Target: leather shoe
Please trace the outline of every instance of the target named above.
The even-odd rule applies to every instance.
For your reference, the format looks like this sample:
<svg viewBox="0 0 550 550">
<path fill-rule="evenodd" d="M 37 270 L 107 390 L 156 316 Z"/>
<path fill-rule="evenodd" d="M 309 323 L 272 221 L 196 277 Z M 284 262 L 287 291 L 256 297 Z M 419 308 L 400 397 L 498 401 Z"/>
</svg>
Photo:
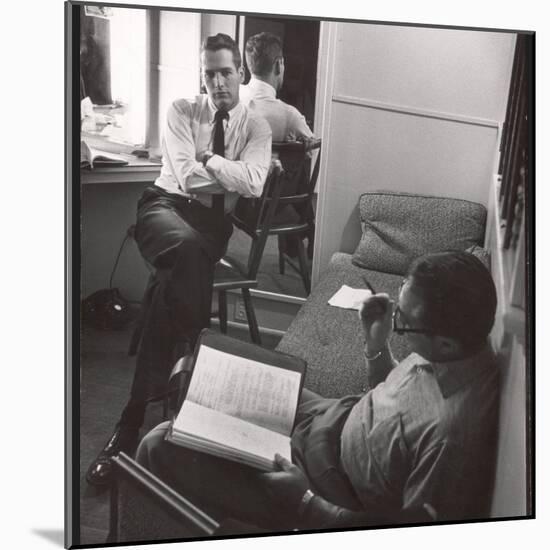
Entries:
<svg viewBox="0 0 550 550">
<path fill-rule="evenodd" d="M 137 447 L 138 439 L 139 429 L 131 427 L 117 425 L 114 432 L 104 447 L 89 467 L 86 474 L 86 479 L 89 484 L 96 486 L 102 486 L 111 482 L 113 467 L 110 459 L 116 456 L 122 451 L 131 456 Z"/>
</svg>

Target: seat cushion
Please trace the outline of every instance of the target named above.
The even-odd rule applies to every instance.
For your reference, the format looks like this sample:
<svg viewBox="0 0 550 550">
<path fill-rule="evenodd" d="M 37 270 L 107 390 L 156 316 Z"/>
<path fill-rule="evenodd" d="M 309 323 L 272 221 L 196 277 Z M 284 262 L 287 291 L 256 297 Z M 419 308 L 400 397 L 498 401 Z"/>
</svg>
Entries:
<svg viewBox="0 0 550 550">
<path fill-rule="evenodd" d="M 366 288 L 365 278 L 377 292 L 386 292 L 395 300 L 403 277 L 396 275 L 390 275 L 360 268 L 352 264 L 350 254 L 335 253 L 327 269 L 283 337 L 276 349 L 304 359 L 307 363 L 305 386 L 310 389 L 326 397 L 338 397 L 361 392 L 366 384 L 365 362 L 363 358 L 363 335 L 357 311 L 328 306 L 328 301 L 343 284 L 356 288 Z M 411 352 L 406 339 L 402 336 L 392 335 L 390 342 L 395 358 L 402 359 Z"/>
<path fill-rule="evenodd" d="M 483 205 L 465 200 L 404 193 L 380 192 L 369 192 L 361 195 L 359 202 L 362 236 L 359 244 L 353 255 L 353 264 L 368 269 L 394 274 L 404 274 L 412 260 L 425 253 L 454 249 L 464 250 L 475 245 L 482 246 L 485 232 L 486 210 Z"/>
</svg>

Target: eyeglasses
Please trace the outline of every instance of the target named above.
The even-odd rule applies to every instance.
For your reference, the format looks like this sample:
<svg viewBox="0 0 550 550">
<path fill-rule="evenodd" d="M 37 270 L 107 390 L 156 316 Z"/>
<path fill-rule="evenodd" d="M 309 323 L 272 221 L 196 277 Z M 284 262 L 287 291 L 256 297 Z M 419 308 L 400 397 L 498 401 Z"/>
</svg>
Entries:
<svg viewBox="0 0 550 550">
<path fill-rule="evenodd" d="M 406 326 L 401 319 L 402 313 L 398 305 L 396 305 L 392 317 L 392 328 L 395 333 L 399 335 L 402 335 L 406 333 L 429 334 L 433 334 L 432 330 L 421 328 L 410 328 Z"/>
</svg>

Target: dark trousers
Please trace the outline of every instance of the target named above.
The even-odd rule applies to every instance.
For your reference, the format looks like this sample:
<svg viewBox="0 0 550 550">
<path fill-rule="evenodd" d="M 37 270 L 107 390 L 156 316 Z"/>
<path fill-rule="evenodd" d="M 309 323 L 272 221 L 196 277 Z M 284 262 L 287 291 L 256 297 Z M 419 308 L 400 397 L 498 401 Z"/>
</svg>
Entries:
<svg viewBox="0 0 550 550">
<path fill-rule="evenodd" d="M 153 473 L 171 487 L 220 522 L 229 518 L 237 519 L 267 530 L 292 530 L 296 525 L 297 520 L 295 510 L 285 510 L 270 501 L 261 481 L 261 472 L 251 467 L 211 455 L 191 450 L 165 441 L 170 422 L 164 422 L 148 433 L 141 442 L 136 455 L 136 461 Z M 326 400 L 305 388 L 301 395 L 297 419 L 297 423 L 315 413 L 315 404 L 334 400 Z"/>
<path fill-rule="evenodd" d="M 215 264 L 225 252 L 233 227 L 228 217 L 215 216 L 213 210 L 179 195 L 168 193 L 158 187 L 154 186 L 145 190 L 138 204 L 135 238 L 143 258 L 156 269 L 144 298 L 141 324 L 141 337 L 137 352 L 136 365 L 130 399 L 123 412 L 120 421 L 121 425 L 139 428 L 143 422 L 147 400 L 165 392 L 169 375 L 176 359 L 187 343 L 192 349 L 200 331 L 209 325 Z"/>
</svg>

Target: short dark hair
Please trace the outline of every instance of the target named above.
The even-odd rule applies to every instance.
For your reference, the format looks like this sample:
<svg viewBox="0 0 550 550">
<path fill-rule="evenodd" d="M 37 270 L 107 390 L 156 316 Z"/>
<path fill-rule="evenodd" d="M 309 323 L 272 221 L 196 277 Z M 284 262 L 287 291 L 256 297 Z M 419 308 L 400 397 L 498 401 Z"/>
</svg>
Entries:
<svg viewBox="0 0 550 550">
<path fill-rule="evenodd" d="M 468 252 L 452 250 L 443 252 L 427 254 L 416 259 L 409 268 L 407 276 L 411 279 L 411 288 L 423 298 L 424 304 L 422 324 L 437 334 L 454 338 L 459 341 L 465 350 L 472 351 L 478 349 L 485 343 L 494 323 L 497 301 L 496 290 L 491 274 L 480 259 Z"/>
<path fill-rule="evenodd" d="M 283 53 L 282 48 L 282 42 L 278 36 L 269 32 L 263 32 L 250 37 L 247 42 L 245 48 L 246 60 L 251 73 L 260 76 L 267 76 L 271 71 L 276 60 L 282 57 Z"/>
<path fill-rule="evenodd" d="M 233 56 L 233 61 L 236 69 L 239 69 L 242 61 L 239 49 L 235 41 L 228 35 L 221 33 L 215 35 L 206 37 L 203 42 L 201 48 L 201 53 L 207 50 L 210 51 L 217 51 L 221 49 L 227 49 L 231 51 Z"/>
</svg>

